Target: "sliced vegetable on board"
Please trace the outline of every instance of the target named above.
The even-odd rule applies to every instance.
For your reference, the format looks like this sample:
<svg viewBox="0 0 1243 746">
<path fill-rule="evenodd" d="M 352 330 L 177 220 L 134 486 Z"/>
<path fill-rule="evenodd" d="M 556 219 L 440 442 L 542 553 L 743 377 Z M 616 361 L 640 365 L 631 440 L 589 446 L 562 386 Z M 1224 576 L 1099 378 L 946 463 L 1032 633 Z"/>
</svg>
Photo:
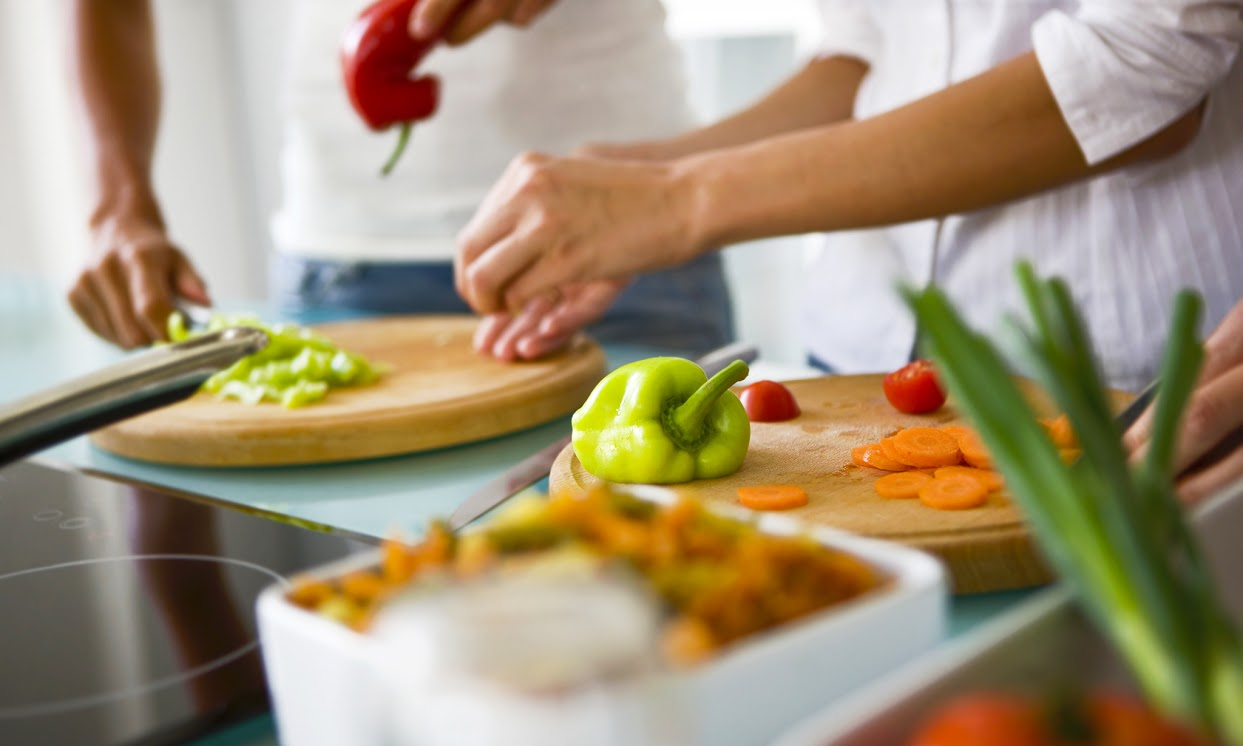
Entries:
<svg viewBox="0 0 1243 746">
<path fill-rule="evenodd" d="M 228 368 L 213 375 L 203 385 L 201 390 L 253 406 L 265 401 L 280 402 L 285 408 L 295 408 L 321 401 L 334 388 L 371 384 L 383 374 L 383 368 L 373 364 L 361 356 L 338 348 L 334 343 L 309 329 L 295 324 L 264 324 L 252 316 L 214 314 L 203 332 L 187 330 L 180 312 L 169 316 L 168 329 L 170 341 L 180 342 L 198 335 L 235 326 L 246 326 L 262 329 L 269 336 L 269 343 L 263 350 L 238 361 Z"/>
<path fill-rule="evenodd" d="M 809 498 L 806 492 L 802 487 L 795 485 L 761 485 L 739 487 L 737 491 L 739 501 L 743 506 L 754 510 L 767 511 L 787 510 L 804 506 L 808 504 Z"/>
</svg>

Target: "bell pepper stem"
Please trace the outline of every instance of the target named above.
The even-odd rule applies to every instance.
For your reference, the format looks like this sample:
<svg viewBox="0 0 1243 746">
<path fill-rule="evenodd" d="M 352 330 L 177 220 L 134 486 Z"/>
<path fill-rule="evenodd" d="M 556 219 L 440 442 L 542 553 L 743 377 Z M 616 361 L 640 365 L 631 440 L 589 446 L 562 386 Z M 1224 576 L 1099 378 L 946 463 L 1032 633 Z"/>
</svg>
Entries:
<svg viewBox="0 0 1243 746">
<path fill-rule="evenodd" d="M 684 448 L 691 448 L 703 438 L 705 422 L 714 405 L 732 386 L 747 377 L 749 370 L 747 363 L 741 360 L 735 360 L 703 384 L 683 403 L 669 410 L 664 422 L 665 428 L 670 438 Z"/>
<path fill-rule="evenodd" d="M 397 143 L 391 155 L 381 169 L 381 176 L 388 176 L 397 164 L 407 145 L 410 138 L 413 123 L 407 122 L 400 125 Z"/>
</svg>

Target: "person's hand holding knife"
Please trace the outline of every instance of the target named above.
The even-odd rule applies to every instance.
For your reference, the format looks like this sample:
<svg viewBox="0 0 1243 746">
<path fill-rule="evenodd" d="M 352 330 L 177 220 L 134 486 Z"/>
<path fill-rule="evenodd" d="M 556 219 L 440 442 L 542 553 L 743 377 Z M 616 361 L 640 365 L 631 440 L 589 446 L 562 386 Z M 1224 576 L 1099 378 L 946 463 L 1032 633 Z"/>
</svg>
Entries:
<svg viewBox="0 0 1243 746">
<path fill-rule="evenodd" d="M 1177 443 L 1174 468 L 1180 475 L 1176 484 L 1180 495 L 1186 501 L 1194 503 L 1243 478 L 1243 301 L 1239 301 L 1205 342 L 1205 357 L 1202 372 L 1186 408 Z M 1151 405 L 1125 434 L 1125 443 L 1136 459 L 1141 456 L 1150 438 L 1154 414 Z"/>
</svg>

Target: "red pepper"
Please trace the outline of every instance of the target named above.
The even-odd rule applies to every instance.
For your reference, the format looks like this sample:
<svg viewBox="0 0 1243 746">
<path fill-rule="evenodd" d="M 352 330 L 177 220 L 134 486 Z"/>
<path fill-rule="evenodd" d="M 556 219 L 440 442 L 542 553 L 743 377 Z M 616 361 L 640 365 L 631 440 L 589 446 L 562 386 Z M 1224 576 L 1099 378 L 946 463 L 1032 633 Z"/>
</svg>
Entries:
<svg viewBox="0 0 1243 746">
<path fill-rule="evenodd" d="M 408 32 L 409 18 L 418 0 L 381 0 L 365 8 L 346 31 L 340 54 L 345 87 L 353 107 L 372 130 L 381 131 L 397 124 L 401 126 L 397 147 L 380 172 L 385 176 L 392 170 L 408 142 L 411 126 L 416 121 L 429 118 L 438 107 L 439 81 L 433 76 L 412 77 L 413 70 L 434 45 L 435 41 L 415 40 Z"/>
</svg>

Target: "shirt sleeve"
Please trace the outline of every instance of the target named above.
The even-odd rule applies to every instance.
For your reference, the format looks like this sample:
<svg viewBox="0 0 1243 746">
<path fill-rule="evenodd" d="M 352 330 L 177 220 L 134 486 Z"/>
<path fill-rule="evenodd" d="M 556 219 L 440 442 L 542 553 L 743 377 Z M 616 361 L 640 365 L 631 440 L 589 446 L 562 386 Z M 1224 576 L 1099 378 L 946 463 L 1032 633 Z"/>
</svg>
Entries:
<svg viewBox="0 0 1243 746">
<path fill-rule="evenodd" d="M 1032 40 L 1038 60 L 1062 112 L 1089 163 L 1095 164 L 1132 147 L 1172 123 L 1199 102 L 1231 70 L 1243 36 L 1243 0 L 1083 0 L 1075 12 L 1050 11 L 1033 25 Z"/>
<path fill-rule="evenodd" d="M 883 39 L 879 27 L 872 15 L 867 9 L 867 0 L 816 0 L 821 21 L 820 35 L 816 53 L 819 57 L 840 56 L 855 57 L 874 67 L 879 60 L 883 50 Z"/>
</svg>

